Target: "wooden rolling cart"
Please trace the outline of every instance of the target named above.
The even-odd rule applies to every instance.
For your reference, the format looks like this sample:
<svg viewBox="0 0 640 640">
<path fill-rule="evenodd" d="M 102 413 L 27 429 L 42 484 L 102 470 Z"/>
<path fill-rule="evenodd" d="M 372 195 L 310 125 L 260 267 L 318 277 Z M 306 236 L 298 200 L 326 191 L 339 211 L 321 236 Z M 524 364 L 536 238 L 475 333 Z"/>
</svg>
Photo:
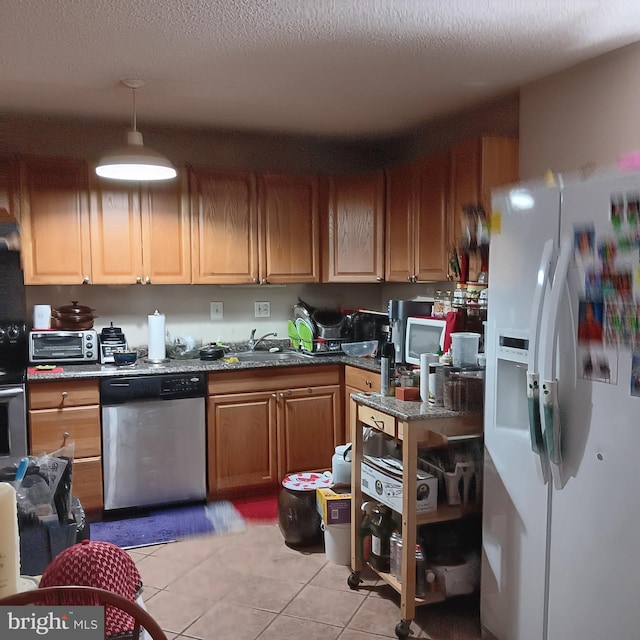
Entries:
<svg viewBox="0 0 640 640">
<path fill-rule="evenodd" d="M 472 510 L 461 506 L 439 505 L 437 511 L 416 515 L 417 468 L 418 448 L 447 445 L 449 439 L 483 434 L 483 414 L 455 412 L 430 406 L 426 403 L 401 401 L 371 393 L 358 393 L 351 396 L 350 407 L 351 440 L 353 444 L 352 457 L 351 572 L 347 582 L 351 589 L 357 589 L 361 582 L 360 573 L 363 567 L 362 561 L 358 556 L 358 531 L 361 520 L 361 507 L 363 493 L 361 489 L 361 466 L 363 454 L 363 426 L 371 427 L 402 442 L 403 486 L 401 522 L 403 543 L 401 565 L 402 583 L 389 573 L 380 572 L 371 567 L 380 577 L 400 594 L 400 620 L 395 629 L 398 638 L 403 639 L 410 635 L 410 627 L 417 606 L 443 601 L 446 597 L 443 592 L 431 592 L 421 599 L 415 596 L 416 568 L 415 560 L 416 532 L 419 525 L 455 520 L 479 512 L 479 505 Z"/>
</svg>

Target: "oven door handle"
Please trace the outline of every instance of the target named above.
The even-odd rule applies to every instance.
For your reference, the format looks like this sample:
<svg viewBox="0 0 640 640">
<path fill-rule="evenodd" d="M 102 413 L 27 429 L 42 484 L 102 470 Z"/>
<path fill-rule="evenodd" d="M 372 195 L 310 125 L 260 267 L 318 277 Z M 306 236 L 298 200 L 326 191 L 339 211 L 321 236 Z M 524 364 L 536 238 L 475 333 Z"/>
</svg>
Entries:
<svg viewBox="0 0 640 640">
<path fill-rule="evenodd" d="M 17 388 L 0 389 L 0 398 L 5 398 L 16 397 L 24 394 L 24 389 L 19 387 L 15 387 Z"/>
</svg>

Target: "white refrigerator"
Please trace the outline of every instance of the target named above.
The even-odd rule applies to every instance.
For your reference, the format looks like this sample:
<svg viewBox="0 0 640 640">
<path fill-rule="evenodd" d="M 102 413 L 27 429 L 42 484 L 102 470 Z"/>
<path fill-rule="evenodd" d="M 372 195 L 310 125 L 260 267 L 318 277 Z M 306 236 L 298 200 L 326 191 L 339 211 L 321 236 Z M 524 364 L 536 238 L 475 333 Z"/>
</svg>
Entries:
<svg viewBox="0 0 640 640">
<path fill-rule="evenodd" d="M 634 640 L 640 638 L 640 332 L 638 324 L 640 297 L 640 174 L 623 174 L 611 170 L 585 179 L 556 176 L 553 185 L 526 184 L 493 193 L 486 340 L 485 458 L 481 603 L 481 623 L 500 640 Z"/>
</svg>

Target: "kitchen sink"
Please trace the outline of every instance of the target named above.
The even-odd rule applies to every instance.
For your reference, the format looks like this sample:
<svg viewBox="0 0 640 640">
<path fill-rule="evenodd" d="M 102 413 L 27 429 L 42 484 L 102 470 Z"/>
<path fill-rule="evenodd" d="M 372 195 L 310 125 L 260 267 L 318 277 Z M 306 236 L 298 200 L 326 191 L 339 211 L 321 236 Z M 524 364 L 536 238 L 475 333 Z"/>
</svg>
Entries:
<svg viewBox="0 0 640 640">
<path fill-rule="evenodd" d="M 306 359 L 308 356 L 299 352 L 289 351 L 279 352 L 257 351 L 247 351 L 227 354 L 223 357 L 228 358 L 236 357 L 241 362 L 267 362 L 286 361 Z"/>
</svg>

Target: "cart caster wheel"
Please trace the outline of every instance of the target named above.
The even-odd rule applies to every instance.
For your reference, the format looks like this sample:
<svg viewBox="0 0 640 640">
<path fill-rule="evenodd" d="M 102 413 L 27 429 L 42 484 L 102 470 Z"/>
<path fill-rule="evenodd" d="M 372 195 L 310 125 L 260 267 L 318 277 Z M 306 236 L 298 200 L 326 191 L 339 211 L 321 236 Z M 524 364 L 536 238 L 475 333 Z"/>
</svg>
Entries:
<svg viewBox="0 0 640 640">
<path fill-rule="evenodd" d="M 396 635 L 400 640 L 404 640 L 409 637 L 410 633 L 410 621 L 402 619 L 396 626 L 395 631 Z"/>
<path fill-rule="evenodd" d="M 362 581 L 359 576 L 360 576 L 359 572 L 353 571 L 349 576 L 347 580 L 348 587 L 353 590 L 357 590 Z"/>
</svg>

